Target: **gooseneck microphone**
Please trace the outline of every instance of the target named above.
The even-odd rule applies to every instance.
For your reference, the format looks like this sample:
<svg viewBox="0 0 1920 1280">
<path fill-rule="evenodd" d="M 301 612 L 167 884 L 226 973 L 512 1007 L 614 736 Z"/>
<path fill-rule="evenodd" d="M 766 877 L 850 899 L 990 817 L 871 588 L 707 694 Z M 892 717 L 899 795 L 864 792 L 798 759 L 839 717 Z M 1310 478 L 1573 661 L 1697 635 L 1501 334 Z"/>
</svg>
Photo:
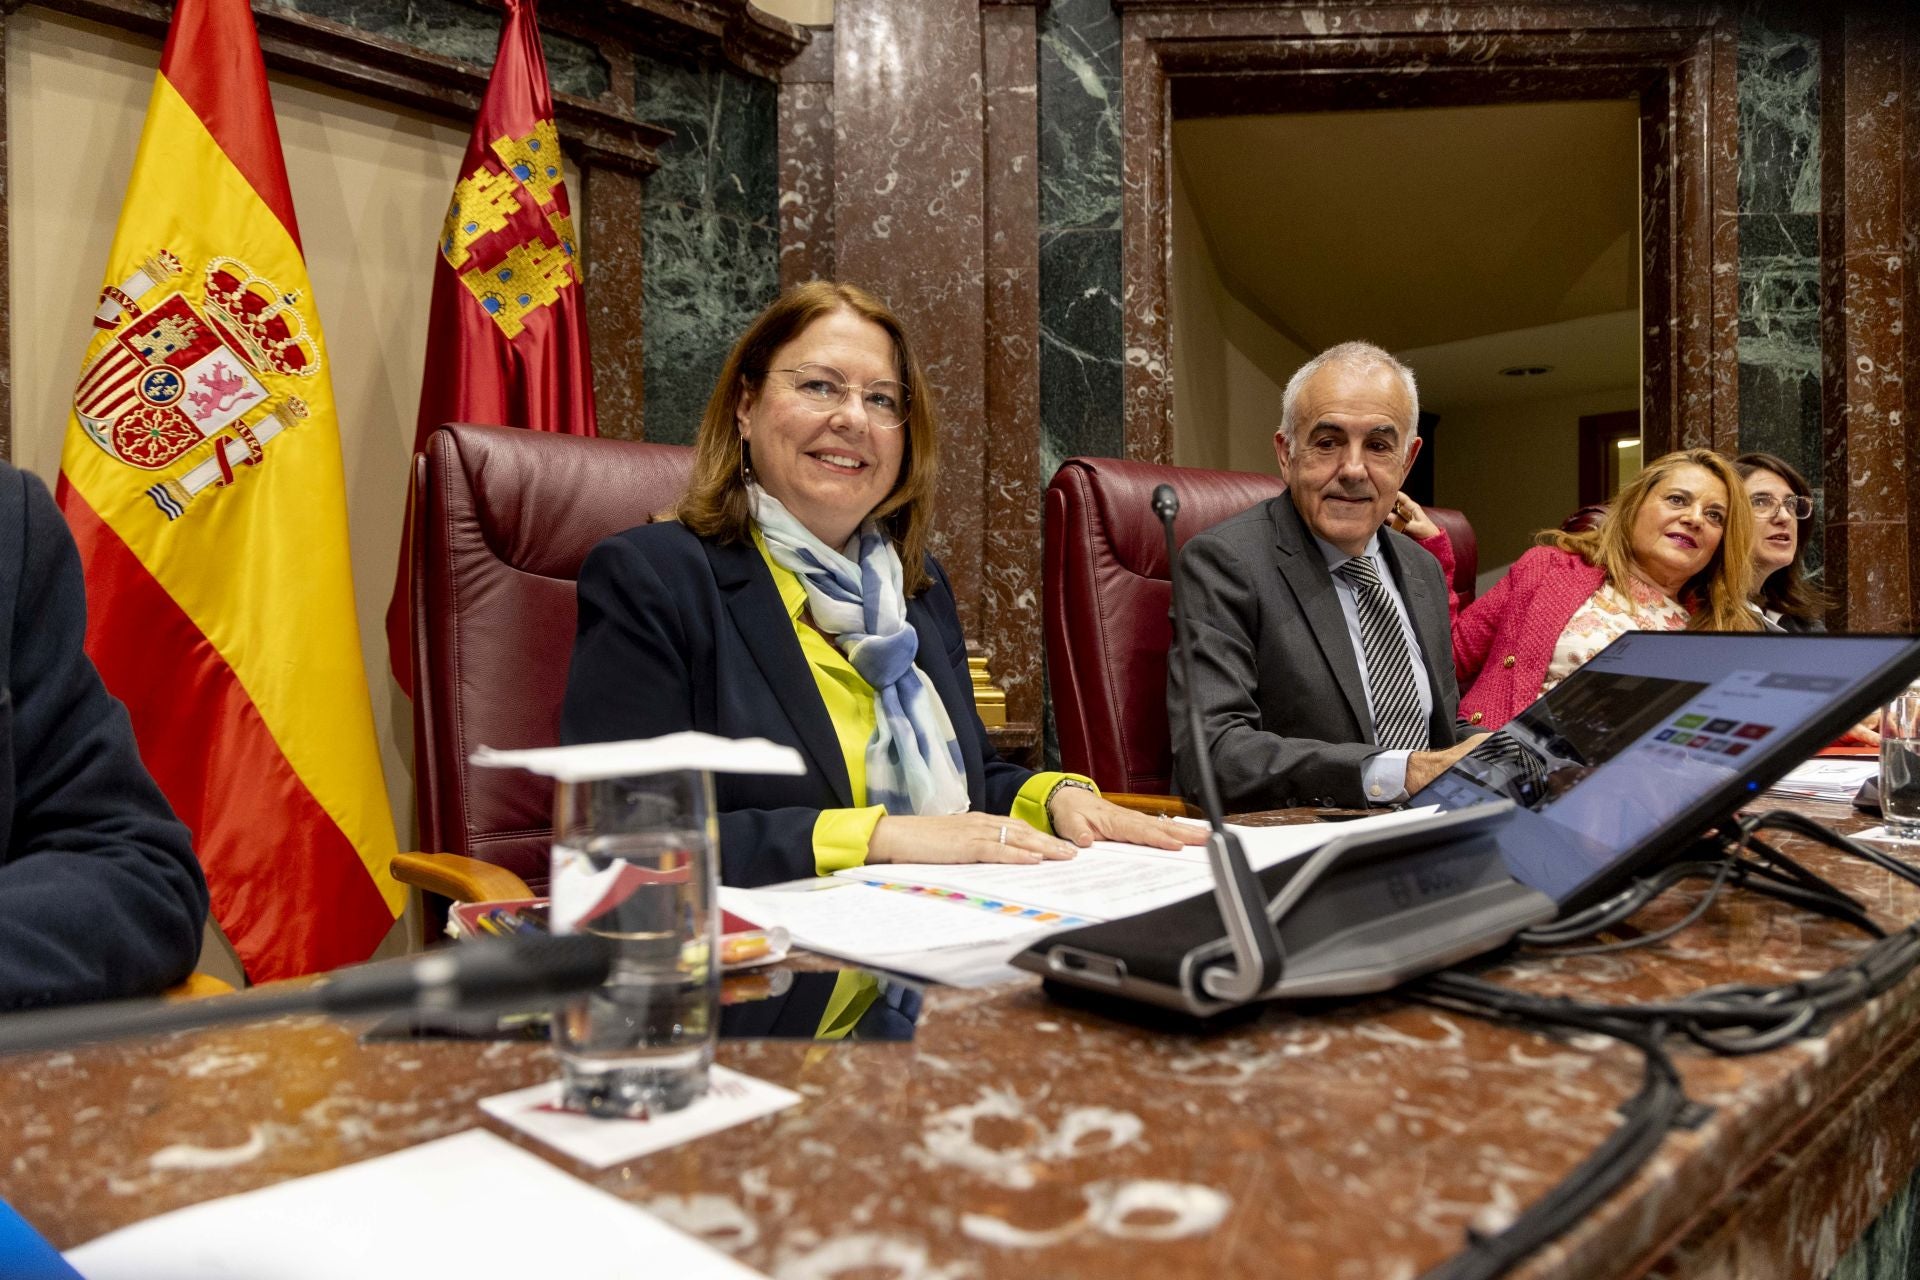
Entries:
<svg viewBox="0 0 1920 1280">
<path fill-rule="evenodd" d="M 106 1002 L 0 1016 L 0 1054 L 65 1048 L 124 1037 L 160 1034 L 300 1013 L 367 1014 L 403 1010 L 439 1011 L 535 1008 L 601 984 L 611 968 L 614 952 L 611 941 L 593 934 L 473 940 L 417 956 L 347 968 L 300 987 L 273 986 L 223 996 L 186 1000 L 144 999 Z"/>
<path fill-rule="evenodd" d="M 1206 747 L 1204 730 L 1196 699 L 1191 637 L 1180 590 L 1174 525 L 1179 509 L 1178 495 L 1170 484 L 1162 483 L 1152 492 L 1152 508 L 1164 527 L 1172 594 L 1174 638 L 1186 689 L 1187 733 L 1200 788 L 1200 804 L 1211 827 L 1208 848 L 1216 901 L 1232 947 L 1234 965 L 1215 964 L 1201 976 L 1205 992 L 1219 1000 L 1249 1001 L 1279 981 L 1284 963 L 1279 935 L 1267 913 L 1267 896 L 1248 861 L 1237 835 L 1225 828 L 1222 803 Z"/>
</svg>

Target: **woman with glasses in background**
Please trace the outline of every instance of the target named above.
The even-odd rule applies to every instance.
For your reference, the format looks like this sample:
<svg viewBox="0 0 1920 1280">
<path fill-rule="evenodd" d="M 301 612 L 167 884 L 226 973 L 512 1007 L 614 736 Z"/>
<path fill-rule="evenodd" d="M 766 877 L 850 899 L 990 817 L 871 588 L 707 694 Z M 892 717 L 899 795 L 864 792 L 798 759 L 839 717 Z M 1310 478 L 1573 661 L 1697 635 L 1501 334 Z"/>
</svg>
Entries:
<svg viewBox="0 0 1920 1280">
<path fill-rule="evenodd" d="M 1824 593 L 1809 580 L 1803 559 L 1814 510 L 1810 487 L 1800 472 L 1785 460 L 1768 453 L 1753 452 L 1740 455 L 1733 464 L 1742 479 L 1755 522 L 1754 560 L 1756 577 L 1751 603 L 1772 631 L 1816 632 L 1825 630 L 1824 615 L 1829 603 Z"/>
<path fill-rule="evenodd" d="M 899 319 L 875 297 L 852 285 L 815 282 L 787 291 L 754 320 L 729 354 L 701 421 L 689 490 L 671 517 L 609 538 L 588 555 L 578 579 L 579 618 L 560 731 L 565 743 L 643 738 L 692 729 L 735 738 L 764 737 L 799 749 L 809 768 L 803 777 L 716 776 L 723 882 L 748 887 L 885 861 L 1030 863 L 1067 858 L 1098 837 L 1169 847 L 1204 842 L 1204 828 L 1160 822 L 1105 801 L 1084 777 L 1029 771 L 997 758 L 975 711 L 964 643 L 951 588 L 929 545 L 938 434 L 925 379 Z"/>
<path fill-rule="evenodd" d="M 1754 549 L 1755 582 L 1749 604 L 1768 631 L 1795 633 L 1824 632 L 1829 598 L 1810 579 L 1804 564 L 1804 551 L 1813 526 L 1814 507 L 1809 484 L 1798 470 L 1777 455 L 1750 451 L 1733 460 L 1750 502 L 1755 526 Z M 1842 736 L 1840 743 L 1878 746 L 1881 714 L 1877 710 Z"/>
</svg>

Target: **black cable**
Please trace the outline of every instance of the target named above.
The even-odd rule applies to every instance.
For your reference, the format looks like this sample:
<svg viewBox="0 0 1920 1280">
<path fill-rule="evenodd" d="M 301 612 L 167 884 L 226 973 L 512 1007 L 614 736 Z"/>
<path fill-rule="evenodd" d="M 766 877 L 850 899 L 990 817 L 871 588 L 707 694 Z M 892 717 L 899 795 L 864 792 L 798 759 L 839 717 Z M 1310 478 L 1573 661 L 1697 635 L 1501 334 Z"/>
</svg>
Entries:
<svg viewBox="0 0 1920 1280">
<path fill-rule="evenodd" d="M 1571 947 L 1553 947 L 1553 954 L 1560 956 L 1576 956 L 1610 954 L 1655 944 L 1672 937 L 1699 920 L 1717 899 L 1721 891 L 1735 871 L 1736 863 L 1732 858 L 1724 858 L 1714 864 L 1690 864 L 1696 868 L 1673 880 L 1667 887 L 1677 884 L 1682 880 L 1710 874 L 1712 881 L 1694 906 L 1679 919 L 1654 932 L 1614 942 Z"/>
<path fill-rule="evenodd" d="M 1577 1223 L 1635 1174 L 1663 1141 L 1668 1131 L 1694 1114 L 1675 1066 L 1661 1043 L 1666 1031 L 1658 1022 L 1647 1027 L 1623 1026 L 1573 1011 L 1561 1018 L 1543 1018 L 1531 1011 L 1523 1013 L 1495 994 L 1505 990 L 1486 983 L 1482 988 L 1451 981 L 1462 976 L 1442 972 L 1413 987 L 1413 997 L 1442 1008 L 1484 1017 L 1497 1022 L 1537 1027 L 1542 1024 L 1604 1034 L 1640 1049 L 1644 1061 L 1640 1090 L 1621 1107 L 1622 1123 L 1554 1188 L 1495 1234 L 1470 1232 L 1467 1248 L 1425 1273 L 1421 1280 L 1489 1280 L 1502 1274 Z"/>
<path fill-rule="evenodd" d="M 1831 830 L 1822 824 L 1790 810 L 1772 810 L 1747 819 L 1742 825 L 1749 830 L 1780 829 L 1798 834 L 1834 849 L 1869 862 L 1915 885 L 1920 887 L 1920 869 L 1891 853 L 1875 849 L 1861 842 Z"/>
<path fill-rule="evenodd" d="M 1611 927 L 1681 880 L 1696 877 L 1712 864 L 1713 883 L 1682 920 L 1651 935 L 1601 947 L 1558 950 L 1557 955 L 1619 950 L 1660 941 L 1696 921 L 1729 882 L 1847 921 L 1875 938 L 1851 960 L 1815 977 L 1781 985 L 1729 984 L 1670 1001 L 1615 1005 L 1531 995 L 1461 972 L 1437 973 L 1408 989 L 1414 999 L 1507 1024 L 1583 1030 L 1603 1034 L 1641 1049 L 1645 1063 L 1640 1091 L 1622 1108 L 1622 1124 L 1556 1187 L 1494 1235 L 1469 1231 L 1468 1248 L 1426 1273 L 1422 1280 L 1492 1280 L 1568 1229 L 1633 1175 L 1661 1144 L 1667 1130 L 1697 1115 L 1663 1042 L 1674 1031 L 1719 1055 L 1742 1055 L 1766 1051 L 1804 1036 L 1822 1033 L 1834 1019 L 1885 992 L 1920 967 L 1920 922 L 1886 935 L 1858 900 L 1754 836 L 1757 831 L 1780 828 L 1819 841 L 1920 886 L 1920 869 L 1835 833 L 1795 813 L 1776 811 L 1745 820 L 1724 838 L 1725 856 L 1716 864 L 1684 863 L 1638 883 L 1598 907 L 1522 938 L 1578 938 Z"/>
</svg>

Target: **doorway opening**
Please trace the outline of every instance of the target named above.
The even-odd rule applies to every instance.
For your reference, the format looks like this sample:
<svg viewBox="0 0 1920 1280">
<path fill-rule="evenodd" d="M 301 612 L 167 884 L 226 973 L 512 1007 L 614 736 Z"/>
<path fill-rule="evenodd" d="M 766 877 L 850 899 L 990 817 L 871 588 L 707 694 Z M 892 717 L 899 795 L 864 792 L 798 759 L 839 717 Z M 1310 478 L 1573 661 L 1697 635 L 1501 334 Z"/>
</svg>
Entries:
<svg viewBox="0 0 1920 1280">
<path fill-rule="evenodd" d="M 1463 510 L 1476 528 L 1482 568 L 1494 575 L 1581 504 L 1581 421 L 1600 414 L 1638 441 L 1643 377 L 1640 102 L 1611 99 L 1176 118 L 1171 128 L 1169 284 L 1173 461 L 1187 465 L 1274 472 L 1273 438 L 1286 379 L 1312 354 L 1342 340 L 1367 339 L 1413 367 L 1420 386 L 1423 448 L 1412 496 Z"/>
</svg>

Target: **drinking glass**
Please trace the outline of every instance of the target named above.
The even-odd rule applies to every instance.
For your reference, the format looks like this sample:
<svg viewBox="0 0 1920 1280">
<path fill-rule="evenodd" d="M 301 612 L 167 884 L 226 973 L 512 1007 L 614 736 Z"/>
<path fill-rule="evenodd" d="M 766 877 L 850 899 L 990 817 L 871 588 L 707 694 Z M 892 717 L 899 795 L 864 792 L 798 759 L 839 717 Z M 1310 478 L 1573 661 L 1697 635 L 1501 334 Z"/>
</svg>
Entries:
<svg viewBox="0 0 1920 1280">
<path fill-rule="evenodd" d="M 616 959 L 603 986 L 563 1008 L 554 1019 L 554 1042 L 562 1067 L 563 1105 L 598 1116 L 633 1116 L 682 1108 L 706 1092 L 718 1021 L 717 835 L 710 774 L 700 769 L 557 783 L 550 914 L 555 933 L 592 932 L 616 941 Z"/>
<path fill-rule="evenodd" d="M 1880 794 L 1883 818 L 1889 834 L 1898 839 L 1920 841 L 1920 688 L 1910 688 L 1887 705 L 1882 722 Z"/>
</svg>

